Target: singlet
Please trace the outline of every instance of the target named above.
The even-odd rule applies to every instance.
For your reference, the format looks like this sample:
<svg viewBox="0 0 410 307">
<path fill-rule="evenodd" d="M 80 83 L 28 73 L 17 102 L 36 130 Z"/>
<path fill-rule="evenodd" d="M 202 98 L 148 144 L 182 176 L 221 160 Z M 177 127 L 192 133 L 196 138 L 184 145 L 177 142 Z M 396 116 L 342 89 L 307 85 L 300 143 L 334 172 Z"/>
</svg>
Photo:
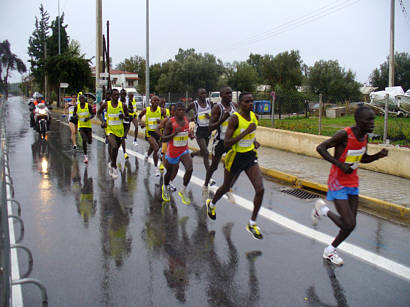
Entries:
<svg viewBox="0 0 410 307">
<path fill-rule="evenodd" d="M 225 135 L 228 125 L 229 119 L 232 114 L 236 112 L 236 108 L 232 102 L 230 102 L 230 104 L 231 108 L 229 113 L 230 115 L 225 121 L 221 123 L 217 130 L 216 140 L 224 141 Z M 221 110 L 219 121 L 221 119 L 225 110 L 225 107 L 221 104 L 223 103 L 218 103 L 219 106 Z"/>
<path fill-rule="evenodd" d="M 185 124 L 181 131 L 176 134 L 168 143 L 167 152 L 167 156 L 171 158 L 176 158 L 186 150 L 188 149 L 188 138 L 189 126 L 189 122 L 186 116 L 184 117 L 185 123 Z M 172 133 L 175 133 L 175 128 L 180 127 L 175 117 L 171 117 L 173 118 L 170 118 L 172 125 Z"/>
<path fill-rule="evenodd" d="M 68 110 L 68 121 L 70 121 L 73 115 L 75 107 L 77 106 L 75 105 L 69 105 Z"/>
<path fill-rule="evenodd" d="M 118 105 L 114 108 L 111 101 L 107 101 L 107 111 L 106 115 L 107 123 L 107 128 L 106 132 L 108 136 L 108 134 L 112 134 L 118 137 L 123 137 L 124 135 L 124 128 L 122 119 L 119 117 L 122 112 L 123 115 L 123 111 L 122 102 L 118 100 Z"/>
<path fill-rule="evenodd" d="M 156 130 L 158 126 L 158 121 L 160 121 L 162 116 L 162 110 L 158 105 L 157 108 L 155 112 L 151 111 L 151 107 L 147 107 L 146 110 L 145 118 L 146 124 L 146 132 L 151 131 L 156 131 Z"/>
<path fill-rule="evenodd" d="M 209 101 L 207 99 L 206 102 L 206 106 L 204 107 L 201 106 L 197 100 L 195 100 L 194 103 L 196 111 L 195 122 L 198 127 L 208 127 L 209 125 L 209 118 L 206 117 L 206 114 L 210 115 L 209 116 L 210 118 L 211 112 L 211 105 Z"/>
<path fill-rule="evenodd" d="M 88 104 L 89 103 L 85 103 L 85 107 L 83 108 L 81 108 L 81 104 L 78 104 L 77 107 L 78 123 L 78 127 L 81 128 L 90 128 L 92 127 L 91 120 L 85 121 L 85 118 L 89 117 L 90 115 Z"/>
<path fill-rule="evenodd" d="M 351 163 L 354 170 L 351 174 L 347 174 L 343 172 L 340 168 L 333 164 L 332 164 L 328 180 L 328 186 L 329 190 L 334 191 L 342 189 L 344 187 L 359 187 L 359 179 L 357 173 L 357 167 L 363 156 L 366 151 L 367 139 L 367 135 L 365 136 L 363 141 L 358 141 L 351 128 L 349 127 L 343 129 L 347 132 L 347 143 L 346 147 L 341 155 L 338 160 L 344 163 Z"/>
<path fill-rule="evenodd" d="M 240 152 L 241 153 L 250 151 L 254 149 L 255 148 L 254 143 L 255 138 L 256 134 L 256 130 L 246 135 L 240 140 L 236 143 L 232 145 L 232 150 L 236 152 Z M 237 137 L 240 134 L 245 130 L 246 130 L 251 123 L 255 123 L 256 127 L 258 125 L 258 121 L 254 113 L 255 112 L 250 111 L 250 121 L 249 121 L 243 117 L 237 112 L 233 113 L 238 117 L 238 126 L 234 131 L 232 137 L 233 138 Z"/>
<path fill-rule="evenodd" d="M 125 119 L 121 120 L 124 122 L 122 123 L 126 125 L 130 124 L 130 121 Z M 119 101 L 120 101 L 128 107 L 129 103 L 128 105 L 127 100 L 124 102 L 123 103 L 120 99 Z"/>
<path fill-rule="evenodd" d="M 130 103 L 128 99 L 128 112 L 130 116 L 135 116 L 136 114 L 137 109 L 136 108 L 136 101 L 134 97 L 131 103 Z"/>
</svg>

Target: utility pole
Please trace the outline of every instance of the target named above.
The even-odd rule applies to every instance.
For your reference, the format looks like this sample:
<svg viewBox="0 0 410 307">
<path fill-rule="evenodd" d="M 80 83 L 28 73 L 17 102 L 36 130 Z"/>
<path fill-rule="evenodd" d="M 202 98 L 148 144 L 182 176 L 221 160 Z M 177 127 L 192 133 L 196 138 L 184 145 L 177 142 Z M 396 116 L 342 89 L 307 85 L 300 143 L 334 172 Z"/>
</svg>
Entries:
<svg viewBox="0 0 410 307">
<path fill-rule="evenodd" d="M 96 73 L 95 78 L 96 78 L 95 82 L 96 90 L 96 103 L 98 103 L 102 101 L 102 89 L 100 86 L 99 82 L 101 69 L 102 55 L 102 4 L 102 0 L 96 0 Z"/>
<path fill-rule="evenodd" d="M 150 80 L 149 71 L 149 0 L 146 0 L 146 78 L 145 82 L 146 86 L 146 94 L 145 107 L 149 105 L 150 92 L 150 88 L 149 78 Z"/>
<path fill-rule="evenodd" d="M 395 0 L 391 0 L 390 13 L 390 46 L 389 67 L 389 87 L 395 86 L 394 85 L 394 33 L 395 5 Z"/>
<path fill-rule="evenodd" d="M 45 101 L 47 101 L 48 89 L 47 84 L 48 82 L 47 71 L 45 68 L 45 77 L 44 82 L 45 80 L 44 95 Z M 46 64 L 47 54 L 47 44 L 45 40 L 44 45 L 44 60 Z"/>
<path fill-rule="evenodd" d="M 322 117 L 323 103 L 322 94 L 319 94 L 319 121 L 318 134 L 321 135 L 322 121 Z"/>
<path fill-rule="evenodd" d="M 60 56 L 61 52 L 61 46 L 60 29 L 60 4 L 59 0 L 58 1 L 58 53 Z"/>
</svg>

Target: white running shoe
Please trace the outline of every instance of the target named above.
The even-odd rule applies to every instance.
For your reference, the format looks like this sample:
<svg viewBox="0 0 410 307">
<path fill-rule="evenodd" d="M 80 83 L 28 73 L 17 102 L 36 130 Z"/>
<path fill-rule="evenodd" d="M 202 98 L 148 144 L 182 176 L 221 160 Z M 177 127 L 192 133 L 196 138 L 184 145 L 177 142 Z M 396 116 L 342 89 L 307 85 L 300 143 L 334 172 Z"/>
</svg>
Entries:
<svg viewBox="0 0 410 307">
<path fill-rule="evenodd" d="M 137 140 L 135 140 L 134 139 L 133 144 L 135 147 L 139 145 L 138 144 Z"/>
<path fill-rule="evenodd" d="M 209 182 L 209 186 L 212 186 L 216 184 L 216 181 L 215 180 L 211 178 Z"/>
<path fill-rule="evenodd" d="M 336 249 L 332 252 L 327 252 L 327 248 L 325 248 L 323 254 L 323 258 L 331 262 L 336 265 L 340 266 L 344 264 L 344 262 L 342 258 L 337 254 Z"/>
<path fill-rule="evenodd" d="M 171 182 L 169 185 L 169 189 L 172 193 L 173 192 L 177 191 L 177 189 Z"/>
<path fill-rule="evenodd" d="M 111 173 L 111 177 L 114 179 L 117 179 L 118 177 L 118 170 L 117 168 L 113 168 L 112 166 L 111 171 L 112 169 Z"/>
<path fill-rule="evenodd" d="M 320 216 L 324 216 L 321 209 L 322 207 L 326 206 L 326 202 L 320 198 L 316 200 L 315 205 L 311 212 L 312 224 L 314 226 L 318 225 L 320 218 Z"/>
<path fill-rule="evenodd" d="M 158 170 L 156 170 L 155 177 L 160 177 L 161 176 L 161 172 Z"/>
</svg>

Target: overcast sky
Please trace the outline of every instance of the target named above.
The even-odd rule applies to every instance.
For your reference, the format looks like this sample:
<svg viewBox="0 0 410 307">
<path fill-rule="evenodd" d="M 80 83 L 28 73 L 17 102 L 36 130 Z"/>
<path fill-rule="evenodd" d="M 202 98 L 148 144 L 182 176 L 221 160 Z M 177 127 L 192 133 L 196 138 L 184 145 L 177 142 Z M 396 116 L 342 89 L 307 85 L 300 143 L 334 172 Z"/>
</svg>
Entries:
<svg viewBox="0 0 410 307">
<path fill-rule="evenodd" d="M 278 53 L 294 49 L 299 50 L 302 60 L 309 66 L 320 60 L 338 60 L 341 66 L 354 72 L 358 82 L 366 83 L 371 72 L 387 59 L 389 48 L 390 0 L 208 0 L 204 1 L 192 0 L 150 0 L 150 64 L 162 62 L 173 59 L 179 48 L 187 49 L 192 48 L 201 53 L 210 52 L 224 62 L 245 61 L 251 53 L 276 55 Z M 114 65 L 131 56 L 138 55 L 145 57 L 145 28 L 146 0 L 103 0 L 103 30 L 104 34 L 106 21 L 110 21 L 110 33 L 111 55 Z M 58 14 L 58 0 L 0 0 L 0 41 L 8 39 L 11 44 L 12 51 L 28 64 L 27 46 L 29 38 L 34 28 L 35 16 L 39 16 L 39 7 L 41 2 L 50 15 L 50 23 Z M 95 55 L 95 19 L 96 13 L 95 0 L 60 0 L 60 13 L 64 12 L 68 35 L 80 43 L 82 52 L 89 58 Z M 395 52 L 410 52 L 410 0 L 396 0 L 395 20 Z M 12 77 L 12 82 L 20 81 L 20 76 L 15 72 Z M 400 2 L 402 2 L 407 14 L 403 13 Z"/>
</svg>

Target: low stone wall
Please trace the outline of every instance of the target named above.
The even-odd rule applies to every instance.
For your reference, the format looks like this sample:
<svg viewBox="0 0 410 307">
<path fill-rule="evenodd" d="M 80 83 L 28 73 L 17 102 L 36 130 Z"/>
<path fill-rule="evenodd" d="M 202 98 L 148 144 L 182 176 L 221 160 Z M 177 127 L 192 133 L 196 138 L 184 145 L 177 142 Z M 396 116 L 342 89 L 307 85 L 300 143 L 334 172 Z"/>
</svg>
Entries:
<svg viewBox="0 0 410 307">
<path fill-rule="evenodd" d="M 321 158 L 315 148 L 328 137 L 277 129 L 258 126 L 256 136 L 261 145 L 287 151 L 314 157 Z M 361 164 L 360 167 L 370 170 L 398 176 L 410 178 L 410 150 L 406 148 L 399 148 L 392 146 L 386 146 L 370 144 L 368 146 L 368 153 L 373 154 L 386 147 L 389 151 L 388 157 L 373 162 L 369 164 Z"/>
</svg>

